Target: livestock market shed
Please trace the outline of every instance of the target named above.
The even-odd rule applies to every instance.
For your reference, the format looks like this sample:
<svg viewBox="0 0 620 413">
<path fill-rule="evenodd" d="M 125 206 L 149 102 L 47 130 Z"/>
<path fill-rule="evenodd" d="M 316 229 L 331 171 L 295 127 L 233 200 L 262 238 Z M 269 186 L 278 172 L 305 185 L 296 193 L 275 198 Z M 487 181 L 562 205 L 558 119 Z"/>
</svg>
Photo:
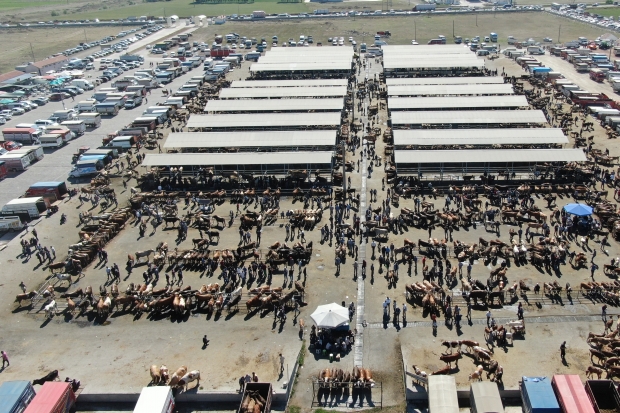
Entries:
<svg viewBox="0 0 620 413">
<path fill-rule="evenodd" d="M 322 130 L 318 131 L 310 130 L 308 131 L 287 131 L 233 132 L 189 132 L 171 133 L 162 147 L 167 150 L 177 150 L 184 153 L 207 152 L 211 153 L 220 152 L 267 152 L 290 151 L 329 151 L 335 148 L 338 130 Z"/>
<path fill-rule="evenodd" d="M 384 54 L 384 74 L 386 78 L 405 76 L 457 76 L 461 75 L 468 76 L 478 76 L 483 74 L 482 69 L 484 69 L 484 61 L 479 59 L 454 59 L 442 57 L 437 57 L 432 59 L 414 58 L 406 59 L 398 57 L 392 58 L 387 58 Z"/>
<path fill-rule="evenodd" d="M 342 110 L 344 106 L 344 100 L 341 98 L 333 99 L 261 99 L 239 100 L 227 99 L 229 100 L 209 100 L 205 107 L 204 112 L 211 114 L 232 113 L 249 113 L 272 112 L 338 112 Z"/>
<path fill-rule="evenodd" d="M 463 110 L 461 111 L 394 111 L 391 115 L 391 124 L 394 129 L 415 129 L 436 127 L 441 128 L 508 128 L 516 125 L 529 127 L 534 126 L 541 127 L 548 123 L 544 113 L 540 110 L 495 110 L 491 111 L 473 110 L 468 111 Z"/>
<path fill-rule="evenodd" d="M 347 79 L 299 79 L 297 80 L 241 80 L 233 81 L 230 86 L 232 88 L 252 88 L 275 87 L 281 88 L 282 87 L 320 87 L 345 86 L 349 85 Z"/>
<path fill-rule="evenodd" d="M 423 57 L 427 55 L 443 54 L 446 55 L 474 55 L 469 48 L 464 45 L 458 45 L 385 45 L 381 47 L 384 56 L 399 56 L 403 57 L 412 56 Z"/>
<path fill-rule="evenodd" d="M 344 98 L 347 94 L 347 86 L 336 86 L 334 87 L 326 87 L 322 88 L 316 87 L 304 87 L 292 88 L 288 87 L 280 88 L 226 88 L 220 90 L 219 99 L 270 99 L 293 98 L 335 98 L 333 97 Z"/>
<path fill-rule="evenodd" d="M 341 114 L 337 112 L 327 112 L 325 113 L 259 113 L 245 114 L 241 116 L 234 114 L 200 115 L 192 114 L 187 123 L 187 127 L 189 131 L 200 131 L 204 132 L 215 131 L 270 130 L 323 130 L 328 129 L 332 130 L 340 127 L 341 119 Z"/>
<path fill-rule="evenodd" d="M 529 179 L 535 179 L 537 170 L 545 170 L 551 163 L 560 166 L 570 162 L 586 162 L 586 157 L 582 149 L 485 149 L 479 150 L 473 149 L 468 151 L 456 150 L 396 150 L 394 157 L 398 178 L 408 176 L 422 179 L 438 181 L 452 181 L 467 180 L 479 175 L 504 174 L 515 175 L 515 179 L 522 179 L 525 175 Z"/>
<path fill-rule="evenodd" d="M 193 174 L 201 168 L 212 169 L 215 177 L 227 178 L 235 173 L 244 174 L 276 176 L 288 176 L 292 170 L 307 170 L 309 175 L 317 172 L 326 177 L 330 177 L 332 169 L 332 151 L 299 151 L 297 152 L 271 152 L 205 153 L 161 154 L 147 154 L 142 162 L 142 166 L 153 168 L 183 167 L 184 174 Z"/>
<path fill-rule="evenodd" d="M 492 84 L 488 85 L 468 84 L 462 85 L 413 85 L 387 86 L 387 94 L 389 97 L 396 96 L 412 97 L 421 96 L 448 96 L 471 95 L 483 96 L 502 95 L 514 95 L 513 85 L 509 84 Z"/>
<path fill-rule="evenodd" d="M 392 97 L 388 98 L 388 107 L 389 111 L 408 110 L 416 111 L 423 110 L 481 110 L 504 109 L 521 109 L 530 107 L 526 97 L 522 95 L 503 95 L 499 96 L 468 96 L 446 97 Z"/>
<path fill-rule="evenodd" d="M 455 77 L 438 77 L 416 78 L 390 78 L 386 79 L 386 86 L 411 85 L 449 85 L 472 84 L 501 84 L 505 83 L 503 77 L 497 76 L 474 76 L 464 77 L 459 76 Z"/>
<path fill-rule="evenodd" d="M 510 147 L 535 149 L 559 148 L 568 143 L 568 139 L 560 128 L 515 128 L 511 129 L 460 129 L 456 130 L 446 129 L 431 129 L 397 130 L 393 131 L 394 139 L 394 150 L 458 149 L 494 149 Z"/>
<path fill-rule="evenodd" d="M 293 59 L 286 63 L 265 64 L 261 63 L 255 63 L 251 65 L 250 70 L 252 79 L 305 79 L 328 78 L 346 78 L 350 76 L 352 72 L 352 62 L 314 62 L 296 63 Z"/>
</svg>

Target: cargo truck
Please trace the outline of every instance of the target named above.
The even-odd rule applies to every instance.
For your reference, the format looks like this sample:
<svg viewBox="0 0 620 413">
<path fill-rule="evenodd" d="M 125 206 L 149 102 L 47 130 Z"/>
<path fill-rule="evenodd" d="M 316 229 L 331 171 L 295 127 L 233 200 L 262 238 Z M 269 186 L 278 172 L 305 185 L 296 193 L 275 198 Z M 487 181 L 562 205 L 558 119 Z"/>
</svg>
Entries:
<svg viewBox="0 0 620 413">
<path fill-rule="evenodd" d="M 59 148 L 63 146 L 64 142 L 60 134 L 50 133 L 48 134 L 43 134 L 40 138 L 41 146 L 45 148 L 45 147 L 50 148 Z"/>
<path fill-rule="evenodd" d="M 591 404 L 580 378 L 578 375 L 554 375 L 552 379 L 552 386 L 559 404 L 563 413 L 595 413 L 594 409 Z"/>
<path fill-rule="evenodd" d="M 95 99 L 91 99 L 93 100 L 87 100 L 78 102 L 78 104 L 74 107 L 76 108 L 78 112 L 92 112 L 95 108 L 96 103 L 97 105 L 97 100 Z"/>
<path fill-rule="evenodd" d="M 266 14 L 265 11 L 253 11 L 252 16 L 255 19 L 259 19 L 266 18 Z"/>
<path fill-rule="evenodd" d="M 520 389 L 522 400 L 522 408 L 524 413 L 562 413 L 551 384 L 551 380 L 547 377 L 527 377 L 523 376 L 520 385 Z"/>
<path fill-rule="evenodd" d="M 42 387 L 26 409 L 24 413 L 68 413 L 75 410 L 75 404 L 76 398 L 71 387 L 71 384 L 66 382 L 45 382 Z"/>
<path fill-rule="evenodd" d="M 2 132 L 5 141 L 12 141 L 26 145 L 38 145 L 40 142 L 40 136 L 42 135 L 42 131 L 32 128 L 5 128 Z"/>
<path fill-rule="evenodd" d="M 86 130 L 86 124 L 84 120 L 79 119 L 77 120 L 65 121 L 60 124 L 65 127 L 75 134 L 75 136 L 80 136 L 84 134 Z"/>
<path fill-rule="evenodd" d="M 119 110 L 119 106 L 117 102 L 109 102 L 105 103 L 106 102 L 97 104 L 95 108 L 97 112 L 98 113 L 102 115 L 109 115 L 114 116 L 118 114 Z"/>
<path fill-rule="evenodd" d="M 419 4 L 414 6 L 413 11 L 432 11 L 436 10 L 436 5 L 434 4 Z"/>
<path fill-rule="evenodd" d="M 25 198 L 20 198 L 14 199 L 5 204 L 0 211 L 0 214 L 4 216 L 8 215 L 13 216 L 17 215 L 25 221 L 29 221 L 40 217 L 42 213 L 46 211 L 48 205 L 43 197 L 27 197 Z M 39 412 L 42 410 L 34 410 L 33 411 Z M 44 385 L 52 382 L 46 382 Z M 35 399 L 33 398 L 32 404 Z"/>
<path fill-rule="evenodd" d="M 93 83 L 87 80 L 83 79 L 74 79 L 71 81 L 71 85 L 76 86 L 82 89 L 86 90 L 90 90 L 94 89 L 94 87 Z"/>
<path fill-rule="evenodd" d="M 0 161 L 5 163 L 7 170 L 13 172 L 21 172 L 26 170 L 30 165 L 30 158 L 28 154 L 18 153 L 14 153 L 12 151 L 0 156 Z"/>
<path fill-rule="evenodd" d="M 171 387 L 164 386 L 157 386 L 155 387 L 144 387 L 141 392 L 137 403 L 132 413 L 170 413 L 174 412 L 175 402 Z"/>
<path fill-rule="evenodd" d="M 81 160 L 77 161 L 75 165 L 69 174 L 69 177 L 80 177 L 96 175 L 98 171 L 104 168 L 104 164 L 103 159 L 106 157 L 103 155 L 99 158 L 93 159 Z"/>
<path fill-rule="evenodd" d="M 100 126 L 101 124 L 101 113 L 90 112 L 88 113 L 81 113 L 77 116 L 79 120 L 83 120 L 86 126 L 92 128 L 96 128 Z"/>
<path fill-rule="evenodd" d="M 32 384 L 28 381 L 10 381 L 2 383 L 0 387 L 0 413 L 21 413 L 35 396 L 35 392 Z M 4 230 L 7 221 L 15 221 L 14 217 L 5 217 L 0 219 L 0 230 Z M 17 219 L 17 223 L 21 224 L 21 220 Z M 11 229 L 10 226 L 6 229 Z"/>
</svg>

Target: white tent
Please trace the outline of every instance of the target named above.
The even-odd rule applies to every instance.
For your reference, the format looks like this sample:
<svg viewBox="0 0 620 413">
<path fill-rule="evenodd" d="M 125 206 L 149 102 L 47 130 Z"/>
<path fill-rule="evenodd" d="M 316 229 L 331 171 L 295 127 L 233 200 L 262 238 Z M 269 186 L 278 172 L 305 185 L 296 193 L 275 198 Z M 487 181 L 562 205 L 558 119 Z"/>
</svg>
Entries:
<svg viewBox="0 0 620 413">
<path fill-rule="evenodd" d="M 318 306 L 316 310 L 310 315 L 318 327 L 325 328 L 335 328 L 343 325 L 349 323 L 349 316 L 348 309 L 335 303 Z"/>
</svg>

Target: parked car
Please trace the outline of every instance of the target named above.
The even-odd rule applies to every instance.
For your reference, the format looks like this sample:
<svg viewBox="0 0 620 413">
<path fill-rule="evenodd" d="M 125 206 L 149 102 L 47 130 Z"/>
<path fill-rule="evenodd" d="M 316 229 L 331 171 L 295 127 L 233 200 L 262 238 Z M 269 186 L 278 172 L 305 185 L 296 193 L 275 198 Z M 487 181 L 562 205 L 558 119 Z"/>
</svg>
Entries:
<svg viewBox="0 0 620 413">
<path fill-rule="evenodd" d="M 20 115 L 25 113 L 25 110 L 21 108 L 16 107 L 11 109 L 13 115 Z"/>
<path fill-rule="evenodd" d="M 4 125 L 6 123 L 6 119 L 4 117 L 0 116 L 0 125 Z"/>
<path fill-rule="evenodd" d="M 45 97 L 40 97 L 32 99 L 32 102 L 37 104 L 38 106 L 42 106 L 48 103 L 49 101 L 49 99 Z"/>
<path fill-rule="evenodd" d="M 0 116 L 1 116 L 8 120 L 12 119 L 12 111 L 9 109 L 4 110 L 0 111 Z"/>
<path fill-rule="evenodd" d="M 50 101 L 59 101 L 70 98 L 71 96 L 70 94 L 63 92 L 57 92 L 50 95 Z"/>
</svg>

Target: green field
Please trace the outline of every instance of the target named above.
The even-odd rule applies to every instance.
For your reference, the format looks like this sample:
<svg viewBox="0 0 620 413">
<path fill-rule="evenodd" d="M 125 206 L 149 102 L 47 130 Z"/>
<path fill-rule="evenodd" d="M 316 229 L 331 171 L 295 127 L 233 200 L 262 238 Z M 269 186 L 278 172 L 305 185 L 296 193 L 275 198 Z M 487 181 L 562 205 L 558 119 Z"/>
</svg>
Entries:
<svg viewBox="0 0 620 413">
<path fill-rule="evenodd" d="M 596 7 L 588 8 L 587 11 L 594 14 L 598 14 L 604 16 L 613 16 L 616 20 L 620 14 L 620 7 L 616 6 L 614 7 Z"/>
<path fill-rule="evenodd" d="M 0 3 L 0 11 L 13 11 L 31 9 L 35 9 L 41 7 L 64 5 L 74 6 L 74 5 L 85 2 L 85 0 L 17 0 L 2 0 Z"/>
<path fill-rule="evenodd" d="M 471 38 L 477 35 L 482 37 L 492 32 L 499 33 L 499 45 L 506 45 L 509 34 L 521 40 L 532 37 L 540 41 L 547 35 L 557 41 L 558 29 L 561 24 L 561 40 L 565 41 L 582 36 L 593 38 L 602 35 L 604 31 L 576 21 L 556 17 L 548 13 L 512 13 L 508 14 L 496 13 L 498 14 L 473 15 L 418 17 L 411 16 L 376 18 L 354 18 L 313 21 L 302 20 L 294 22 L 271 22 L 237 23 L 229 22 L 221 26 L 210 26 L 196 30 L 194 39 L 211 43 L 215 34 L 235 32 L 242 36 L 259 38 L 264 37 L 269 39 L 274 35 L 278 35 L 281 41 L 291 38 L 298 39 L 300 35 L 312 35 L 315 42 L 322 41 L 325 47 L 334 47 L 327 44 L 328 37 L 341 36 L 347 38 L 351 36 L 359 43 L 365 41 L 371 44 L 374 40 L 373 36 L 377 31 L 390 30 L 393 36 L 386 41 L 390 44 L 409 44 L 414 37 L 421 45 L 441 34 L 451 39 L 453 34 Z"/>
</svg>

